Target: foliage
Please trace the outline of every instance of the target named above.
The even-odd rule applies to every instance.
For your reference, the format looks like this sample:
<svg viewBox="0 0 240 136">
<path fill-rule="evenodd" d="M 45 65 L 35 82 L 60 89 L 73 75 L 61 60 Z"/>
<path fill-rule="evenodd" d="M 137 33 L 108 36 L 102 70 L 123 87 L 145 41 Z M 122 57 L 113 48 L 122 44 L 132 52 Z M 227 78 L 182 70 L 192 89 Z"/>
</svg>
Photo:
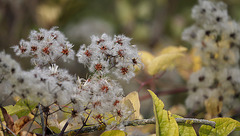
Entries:
<svg viewBox="0 0 240 136">
<path fill-rule="evenodd" d="M 177 135 L 184 136 L 196 136 L 196 133 L 191 124 L 194 122 L 189 121 L 182 123 L 177 124 L 175 120 L 176 116 L 177 117 L 183 118 L 177 115 L 173 115 L 168 111 L 163 109 L 164 105 L 162 101 L 150 90 L 148 90 L 152 97 L 154 109 L 154 112 L 156 120 L 156 134 L 157 136 L 162 135 L 160 136 L 174 135 L 179 136 Z M 219 135 L 223 136 L 228 134 L 235 130 L 239 131 L 240 126 L 240 122 L 230 118 L 215 118 L 210 120 L 216 122 L 215 129 L 211 126 L 206 125 L 202 125 L 199 131 L 200 136 L 211 136 Z"/>
<path fill-rule="evenodd" d="M 165 48 L 160 52 L 158 56 L 154 57 L 151 53 L 144 51 L 140 52 L 140 55 L 142 55 L 142 60 L 144 64 L 147 68 L 146 69 L 149 75 L 155 75 L 161 71 L 165 71 L 164 70 L 173 68 L 177 63 L 177 61 L 180 57 L 184 56 L 184 51 L 185 53 L 187 49 L 184 47 L 178 47 L 170 46 L 166 48 Z"/>
</svg>

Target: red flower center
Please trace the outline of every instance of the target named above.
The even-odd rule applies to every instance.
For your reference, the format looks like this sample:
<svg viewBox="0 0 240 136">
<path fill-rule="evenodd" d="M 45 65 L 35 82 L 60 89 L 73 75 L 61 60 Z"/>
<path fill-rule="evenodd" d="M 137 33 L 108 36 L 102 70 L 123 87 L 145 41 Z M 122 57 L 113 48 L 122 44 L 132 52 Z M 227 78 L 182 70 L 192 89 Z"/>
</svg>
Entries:
<svg viewBox="0 0 240 136">
<path fill-rule="evenodd" d="M 124 76 L 127 72 L 128 74 L 128 68 L 126 67 L 122 67 L 121 70 L 121 72 Z"/>
<path fill-rule="evenodd" d="M 69 51 L 66 47 L 66 49 L 62 49 L 62 52 L 60 52 L 66 55 L 70 54 L 69 53 Z"/>
<path fill-rule="evenodd" d="M 87 50 L 83 53 L 88 57 L 92 56 L 91 55 L 91 53 Z"/>
<path fill-rule="evenodd" d="M 102 70 L 102 65 L 99 63 L 95 65 L 95 69 L 98 71 Z"/>
<path fill-rule="evenodd" d="M 46 47 L 41 50 L 44 52 L 44 53 L 49 55 L 50 51 L 49 52 L 49 47 Z"/>
</svg>

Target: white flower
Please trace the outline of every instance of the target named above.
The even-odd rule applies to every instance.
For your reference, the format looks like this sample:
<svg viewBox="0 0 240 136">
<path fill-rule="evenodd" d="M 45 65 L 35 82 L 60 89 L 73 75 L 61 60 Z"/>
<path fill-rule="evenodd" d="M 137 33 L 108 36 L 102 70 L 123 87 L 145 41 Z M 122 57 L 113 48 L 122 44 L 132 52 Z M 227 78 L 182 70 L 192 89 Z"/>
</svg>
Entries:
<svg viewBox="0 0 240 136">
<path fill-rule="evenodd" d="M 60 59 L 60 58 L 64 60 L 64 61 L 73 60 L 74 58 L 75 53 L 72 49 L 73 45 L 69 42 L 68 43 L 67 39 L 60 31 L 56 30 L 56 27 L 53 27 L 53 28 L 49 30 L 43 29 L 39 29 L 39 33 L 38 31 L 31 31 L 31 33 L 29 36 L 29 41 L 21 40 L 19 45 L 13 46 L 14 52 L 18 55 L 22 57 L 32 57 L 31 62 L 34 64 L 38 65 L 43 66 L 49 63 L 54 63 Z"/>
<path fill-rule="evenodd" d="M 55 64 L 51 64 L 53 65 L 49 67 L 50 73 L 53 74 L 57 74 L 57 72 L 58 66 Z"/>
<path fill-rule="evenodd" d="M 92 43 L 88 46 L 86 47 L 85 45 L 81 46 L 77 54 L 79 64 L 80 63 L 82 63 L 89 68 L 89 71 L 94 72 L 96 72 L 101 75 L 105 75 L 110 73 L 115 74 L 117 78 L 122 79 L 129 81 L 131 78 L 135 76 L 134 71 L 134 67 L 132 66 L 138 65 L 136 66 L 142 67 L 143 65 L 140 60 L 141 60 L 139 54 L 138 56 L 138 51 L 135 45 L 131 45 L 130 40 L 131 42 L 131 39 L 123 35 L 114 36 L 114 37 L 113 41 L 109 35 L 104 34 L 100 37 L 94 36 L 91 37 Z"/>
</svg>

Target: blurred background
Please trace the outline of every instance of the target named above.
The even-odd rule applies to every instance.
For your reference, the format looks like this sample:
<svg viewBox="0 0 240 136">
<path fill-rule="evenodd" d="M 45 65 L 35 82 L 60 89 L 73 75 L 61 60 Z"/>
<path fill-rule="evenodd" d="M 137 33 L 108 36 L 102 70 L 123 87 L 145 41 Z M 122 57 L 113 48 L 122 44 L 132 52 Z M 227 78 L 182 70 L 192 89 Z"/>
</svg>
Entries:
<svg viewBox="0 0 240 136">
<path fill-rule="evenodd" d="M 0 50 L 4 50 L 21 63 L 23 69 L 28 70 L 33 67 L 30 63 L 28 58 L 19 58 L 14 55 L 12 50 L 10 47 L 19 43 L 20 39 L 27 39 L 29 32 L 33 29 L 44 28 L 48 29 L 54 26 L 58 26 L 59 30 L 63 32 L 70 42 L 74 44 L 74 49 L 77 52 L 81 44 L 89 44 L 91 35 L 100 35 L 104 33 L 111 35 L 123 34 L 132 38 L 132 44 L 137 45 L 138 49 L 148 51 L 155 54 L 161 49 L 170 45 L 187 47 L 190 52 L 191 46 L 181 40 L 181 34 L 183 30 L 194 22 L 191 18 L 191 10 L 194 5 L 197 4 L 197 0 L 112 0 L 28 0 L 0 0 Z M 175 89 L 175 90 L 182 89 L 182 93 L 160 96 L 168 109 L 174 105 L 183 104 L 186 97 L 186 82 L 191 71 L 187 70 L 185 71 L 174 70 L 168 71 L 156 82 L 156 90 L 159 91 Z M 87 69 L 76 61 L 68 64 L 59 64 L 64 68 L 69 69 L 70 73 L 78 75 L 83 78 L 87 76 Z M 239 0 L 223 0 L 228 6 L 229 13 L 237 22 L 240 18 Z M 144 117 L 148 118 L 152 116 L 152 102 L 149 96 L 141 100 L 141 111 Z M 139 85 L 134 79 L 128 84 L 121 83 L 123 86 L 126 93 L 137 90 Z M 149 77 L 143 72 L 140 73 L 136 77 L 138 80 L 143 81 Z M 146 90 L 148 86 L 141 89 L 140 98 L 146 96 Z M 191 59 L 186 58 L 184 62 L 187 66 L 192 64 Z"/>
</svg>

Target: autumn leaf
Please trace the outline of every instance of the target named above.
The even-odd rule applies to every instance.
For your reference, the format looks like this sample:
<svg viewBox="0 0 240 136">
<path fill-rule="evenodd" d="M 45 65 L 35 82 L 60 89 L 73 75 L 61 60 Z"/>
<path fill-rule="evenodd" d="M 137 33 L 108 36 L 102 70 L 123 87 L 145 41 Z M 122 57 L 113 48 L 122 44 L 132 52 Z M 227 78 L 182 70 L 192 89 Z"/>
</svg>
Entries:
<svg viewBox="0 0 240 136">
<path fill-rule="evenodd" d="M 26 116 L 24 116 L 22 117 L 16 121 L 14 122 L 13 131 L 15 134 L 18 134 L 27 124 L 30 120 L 30 117 Z"/>
<path fill-rule="evenodd" d="M 169 46 L 167 47 L 162 50 L 161 49 L 160 55 L 163 54 L 169 54 L 182 53 L 186 51 L 188 49 L 184 47 L 179 46 L 181 47 L 171 46 Z"/>
<path fill-rule="evenodd" d="M 124 131 L 118 130 L 111 130 L 109 131 L 105 131 L 105 132 L 100 135 L 102 136 L 126 136 L 126 133 Z"/>
<path fill-rule="evenodd" d="M 178 123 L 179 135 L 180 136 L 197 136 L 197 135 L 191 123 L 187 122 L 183 123 Z M 180 116 L 175 114 L 173 114 L 171 115 L 175 118 L 184 118 Z"/>
<path fill-rule="evenodd" d="M 149 65 L 154 58 L 154 56 L 150 53 L 146 51 L 140 51 L 139 54 L 141 56 L 141 60 L 142 62 L 145 66 Z"/>
<path fill-rule="evenodd" d="M 160 72 L 160 71 L 164 71 L 164 70 L 173 68 L 177 63 L 176 62 L 180 57 L 184 56 L 184 53 L 187 49 L 184 47 L 180 47 L 170 46 L 162 50 L 158 56 L 154 57 L 151 53 L 147 52 L 144 51 L 140 52 L 142 61 L 144 64 L 149 75 L 154 75 Z"/>
<path fill-rule="evenodd" d="M 2 114 L 6 123 L 6 125 L 10 130 L 16 134 L 18 134 L 30 120 L 30 117 L 26 116 L 21 117 L 21 118 L 14 122 L 13 121 L 12 117 L 11 117 L 9 113 L 8 115 L 8 112 L 5 108 L 1 106 L 0 109 L 1 107 Z"/>
<path fill-rule="evenodd" d="M 199 132 L 200 136 L 216 136 L 216 135 L 220 136 L 224 136 L 228 135 L 233 131 L 236 129 L 237 130 L 239 130 L 240 126 L 240 123 L 237 121 L 231 118 L 216 118 L 209 120 L 212 121 L 216 122 L 215 128 L 212 127 L 207 125 L 202 125 L 200 129 L 199 128 Z"/>
<path fill-rule="evenodd" d="M 163 109 L 164 107 L 164 105 L 162 101 L 150 90 L 148 90 L 148 91 L 152 97 L 154 110 L 154 113 L 156 121 L 156 135 L 159 136 L 178 136 L 179 134 L 178 127 L 177 123 L 175 119 L 171 114 L 170 112 Z"/>
<path fill-rule="evenodd" d="M 3 116 L 7 126 L 10 130 L 13 130 L 14 122 L 13 123 L 13 118 L 9 115 L 7 111 L 4 107 L 0 106 L 2 113 Z"/>
<path fill-rule="evenodd" d="M 15 106 L 11 105 L 8 105 L 10 106 L 5 106 L 4 108 L 7 112 L 9 115 L 17 115 L 19 117 L 24 116 L 28 114 L 30 112 L 28 107 L 27 106 L 13 105 Z M 1 120 L 3 118 L 3 114 L 0 113 Z"/>
<path fill-rule="evenodd" d="M 122 99 L 121 103 L 125 104 L 124 105 L 129 107 L 129 109 L 132 109 L 134 113 L 132 113 L 134 114 L 130 116 L 131 120 L 140 119 L 141 119 L 140 110 L 140 103 L 139 99 L 138 92 L 134 91 L 134 92 L 129 93 L 127 96 Z"/>
</svg>

